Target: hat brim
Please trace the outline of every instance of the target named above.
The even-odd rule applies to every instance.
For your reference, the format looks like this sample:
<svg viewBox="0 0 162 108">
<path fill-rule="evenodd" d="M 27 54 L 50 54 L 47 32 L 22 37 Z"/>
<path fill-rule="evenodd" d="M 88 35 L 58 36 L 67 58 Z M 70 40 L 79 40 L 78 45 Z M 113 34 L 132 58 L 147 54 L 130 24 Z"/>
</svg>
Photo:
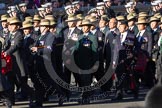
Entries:
<svg viewBox="0 0 162 108">
<path fill-rule="evenodd" d="M 143 24 L 148 24 L 148 22 L 140 22 L 138 23 L 137 21 L 136 25 Z"/>
<path fill-rule="evenodd" d="M 80 27 L 85 26 L 95 26 L 92 24 L 83 24 L 79 25 Z"/>
<path fill-rule="evenodd" d="M 5 20 L 0 20 L 0 22 L 2 22 L 6 21 L 7 23 L 7 19 Z"/>
<path fill-rule="evenodd" d="M 9 25 L 17 24 L 21 24 L 21 22 L 17 22 L 11 23 L 9 21 Z"/>
<path fill-rule="evenodd" d="M 69 22 L 78 21 L 80 19 L 77 19 L 73 20 L 65 20 L 65 22 Z"/>
<path fill-rule="evenodd" d="M 35 26 L 30 26 L 26 27 L 22 27 L 19 29 L 23 29 L 32 28 Z"/>
<path fill-rule="evenodd" d="M 158 22 L 159 21 L 161 20 L 152 20 L 148 22 L 150 23 L 154 21 Z"/>
</svg>

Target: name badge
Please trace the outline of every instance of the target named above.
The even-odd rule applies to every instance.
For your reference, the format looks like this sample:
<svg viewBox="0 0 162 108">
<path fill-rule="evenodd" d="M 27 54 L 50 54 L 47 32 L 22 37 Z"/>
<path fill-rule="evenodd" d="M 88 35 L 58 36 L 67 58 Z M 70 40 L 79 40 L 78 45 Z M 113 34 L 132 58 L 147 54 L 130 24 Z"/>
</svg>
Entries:
<svg viewBox="0 0 162 108">
<path fill-rule="evenodd" d="M 44 45 L 44 41 L 40 41 L 40 45 L 43 46 Z"/>
<path fill-rule="evenodd" d="M 13 41 L 11 41 L 11 45 L 14 45 L 15 42 Z"/>
</svg>

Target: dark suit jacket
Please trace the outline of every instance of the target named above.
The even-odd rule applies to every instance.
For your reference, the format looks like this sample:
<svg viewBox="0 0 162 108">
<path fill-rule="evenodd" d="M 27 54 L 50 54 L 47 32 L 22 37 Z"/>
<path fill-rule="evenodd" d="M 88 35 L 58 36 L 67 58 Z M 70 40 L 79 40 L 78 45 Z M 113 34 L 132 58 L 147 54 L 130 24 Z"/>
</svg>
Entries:
<svg viewBox="0 0 162 108">
<path fill-rule="evenodd" d="M 121 38 L 117 38 L 117 44 L 115 44 L 114 54 L 115 53 L 116 54 L 117 53 L 118 54 L 117 59 L 118 63 L 122 60 L 123 60 L 127 58 L 126 49 L 127 47 L 128 49 L 128 47 L 125 43 L 127 42 L 128 45 L 129 43 L 133 45 L 133 46 L 131 46 L 129 47 L 131 51 L 133 48 L 135 43 L 134 44 L 135 40 L 135 35 L 128 31 L 128 33 L 124 42 L 123 43 L 122 45 L 120 39 Z"/>
<path fill-rule="evenodd" d="M 103 52 L 104 44 L 105 37 L 104 33 L 103 33 L 99 30 L 97 30 L 94 35 L 97 37 L 98 45 L 98 47 L 99 59 L 102 63 L 103 61 L 104 57 L 103 59 L 104 55 L 103 57 L 104 54 Z"/>
<path fill-rule="evenodd" d="M 68 38 L 69 28 L 66 28 L 62 33 L 62 37 L 64 38 L 63 41 L 64 39 L 63 53 L 63 57 L 67 57 L 66 58 L 70 57 L 70 55 L 68 55 L 64 52 L 68 52 L 72 53 L 73 49 L 72 49 L 75 45 L 77 41 L 72 40 L 71 37 L 69 40 Z M 78 39 L 79 37 L 82 33 L 82 31 L 77 28 L 75 28 L 73 32 L 72 31 L 71 35 L 77 35 Z M 66 59 L 64 58 L 63 58 L 64 60 Z"/>
<path fill-rule="evenodd" d="M 150 32 L 146 29 L 147 30 L 143 33 L 142 38 L 140 42 L 138 42 L 138 37 L 136 37 L 135 45 L 135 49 L 138 50 L 142 49 L 143 50 L 148 51 L 146 52 L 150 55 L 148 56 L 151 57 L 152 49 L 153 45 L 152 47 L 152 40 L 153 42 L 152 37 L 152 33 Z"/>
<path fill-rule="evenodd" d="M 128 30 L 136 36 L 137 35 L 139 31 L 138 32 L 138 27 L 135 25 L 132 30 Z"/>
<path fill-rule="evenodd" d="M 27 74 L 27 68 L 25 62 L 24 56 L 23 45 L 23 35 L 21 31 L 17 30 L 13 37 L 14 38 L 12 38 L 7 41 L 10 41 L 9 44 L 10 42 L 9 47 L 10 45 L 9 49 L 4 49 L 7 51 L 5 51 L 7 54 L 12 56 L 13 64 L 13 71 L 15 72 L 20 71 L 21 74 L 19 75 L 24 76 Z"/>
<path fill-rule="evenodd" d="M 116 62 L 118 54 L 116 53 L 114 53 L 116 41 L 117 38 L 119 38 L 119 33 L 118 35 L 119 31 L 118 29 L 115 29 L 115 33 L 110 31 L 109 30 L 106 34 L 104 45 L 104 50 L 106 62 L 107 68 L 109 67 L 110 63 L 114 61 L 115 62 Z"/>
<path fill-rule="evenodd" d="M 33 56 L 32 56 L 30 48 L 34 45 L 35 40 L 32 38 L 32 34 L 31 33 L 30 37 L 25 38 L 23 44 L 24 54 L 25 52 L 24 57 L 25 55 L 25 60 L 27 64 L 28 65 L 32 65 L 33 60 Z"/>
</svg>

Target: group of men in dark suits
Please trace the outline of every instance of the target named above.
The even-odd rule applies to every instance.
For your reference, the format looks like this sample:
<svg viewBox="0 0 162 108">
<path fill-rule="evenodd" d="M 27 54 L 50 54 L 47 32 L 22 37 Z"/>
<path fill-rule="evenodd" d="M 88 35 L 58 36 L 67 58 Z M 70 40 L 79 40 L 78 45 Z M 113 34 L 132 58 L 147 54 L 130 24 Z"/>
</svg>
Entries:
<svg viewBox="0 0 162 108">
<path fill-rule="evenodd" d="M 24 15 L 20 17 L 19 14 L 12 15 L 15 10 L 11 5 L 10 9 L 11 13 L 5 14 L 1 16 L 1 23 L 3 28 L 0 32 L 3 54 L 5 56 L 9 55 L 12 59 L 12 71 L 4 75 L 0 75 L 9 79 L 7 84 L 9 89 L 3 90 L 2 95 L 6 98 L 7 106 L 11 108 L 11 103 L 13 106 L 15 101 L 14 90 L 16 84 L 17 89 L 21 88 L 22 97 L 29 97 L 30 101 L 30 108 L 42 107 L 43 101 L 47 100 L 49 95 L 53 94 L 55 90 L 59 95 L 59 105 L 62 105 L 65 97 L 69 99 L 72 93 L 67 89 L 57 83 L 49 73 L 53 72 L 49 69 L 50 63 L 58 76 L 54 76 L 60 78 L 66 83 L 70 85 L 71 81 L 71 75 L 73 74 L 75 80 L 76 86 L 82 88 L 81 93 L 82 100 L 78 102 L 81 104 L 90 104 L 90 97 L 93 93 L 93 91 L 84 90 L 84 87 L 91 87 L 95 81 L 98 82 L 109 72 L 109 76 L 100 87 L 102 91 L 110 91 L 116 87 L 116 96 L 111 100 L 119 100 L 123 98 L 123 92 L 128 93 L 130 89 L 134 94 L 134 98 L 138 98 L 138 90 L 140 83 L 144 84 L 150 88 L 153 87 L 157 79 L 155 75 L 156 71 L 159 75 L 160 66 L 159 62 L 161 57 L 159 50 L 162 44 L 161 35 L 161 30 L 159 22 L 162 22 L 161 14 L 157 13 L 149 18 L 147 12 L 141 12 L 137 15 L 133 10 L 125 16 L 121 15 L 116 17 L 110 8 L 111 4 L 111 0 L 104 0 L 104 2 L 99 3 L 96 9 L 92 10 L 85 15 L 79 13 L 79 9 L 69 15 L 68 9 L 72 9 L 70 5 L 65 8 L 67 18 L 60 23 L 57 18 L 53 16 L 51 12 L 43 16 L 38 15 L 28 16 L 25 11 L 25 4 L 20 4 L 20 8 L 24 11 Z M 38 9 L 38 11 L 44 11 L 51 6 L 49 2 L 43 7 Z M 33 83 L 33 88 L 27 84 L 29 77 Z M 129 5 L 133 5 L 132 3 L 128 3 L 126 7 L 130 8 Z M 10 92 L 10 96 L 6 96 L 6 92 Z"/>
</svg>

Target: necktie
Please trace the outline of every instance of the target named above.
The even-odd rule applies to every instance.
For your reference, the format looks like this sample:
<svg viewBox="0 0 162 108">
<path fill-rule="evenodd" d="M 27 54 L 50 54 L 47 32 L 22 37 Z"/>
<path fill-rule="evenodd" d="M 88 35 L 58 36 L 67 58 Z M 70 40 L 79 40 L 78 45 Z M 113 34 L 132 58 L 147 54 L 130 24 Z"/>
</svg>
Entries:
<svg viewBox="0 0 162 108">
<path fill-rule="evenodd" d="M 69 29 L 68 36 L 69 39 L 71 36 L 71 31 L 73 30 Z"/>
<path fill-rule="evenodd" d="M 122 33 L 120 36 L 120 40 L 122 44 L 123 35 Z"/>
<path fill-rule="evenodd" d="M 139 32 L 138 37 L 138 42 L 142 41 L 141 40 L 141 37 L 143 36 L 140 36 L 141 32 Z"/>
</svg>

